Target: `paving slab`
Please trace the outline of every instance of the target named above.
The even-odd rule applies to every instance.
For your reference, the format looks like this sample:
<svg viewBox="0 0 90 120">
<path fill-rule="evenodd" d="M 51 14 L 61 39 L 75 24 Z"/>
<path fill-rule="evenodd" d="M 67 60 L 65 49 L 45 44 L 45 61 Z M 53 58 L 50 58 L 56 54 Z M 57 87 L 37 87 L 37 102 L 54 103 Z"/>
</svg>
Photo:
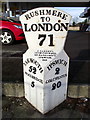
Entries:
<svg viewBox="0 0 90 120">
<path fill-rule="evenodd" d="M 87 98 L 77 99 L 73 99 L 68 97 L 65 101 L 54 109 L 49 112 L 48 113 L 44 115 L 37 111 L 36 108 L 33 107 L 24 97 L 20 98 L 10 97 L 5 97 L 5 95 L 2 99 L 2 117 L 3 119 L 6 118 L 12 119 L 17 118 L 15 119 L 21 118 L 25 118 L 23 119 L 30 118 L 28 119 L 33 118 L 69 118 L 67 119 L 72 118 L 77 118 L 81 119 L 88 118 L 90 117 L 89 112 L 90 114 L 90 111 L 88 111 L 90 108 L 90 106 L 88 106 L 88 102 L 90 102 L 90 100 Z"/>
</svg>

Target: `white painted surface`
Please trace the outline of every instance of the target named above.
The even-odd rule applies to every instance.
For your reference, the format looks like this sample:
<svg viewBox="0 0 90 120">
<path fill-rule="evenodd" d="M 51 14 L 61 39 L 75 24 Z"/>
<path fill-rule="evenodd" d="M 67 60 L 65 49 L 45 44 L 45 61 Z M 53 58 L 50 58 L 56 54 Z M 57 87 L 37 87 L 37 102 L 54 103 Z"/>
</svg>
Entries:
<svg viewBox="0 0 90 120">
<path fill-rule="evenodd" d="M 38 8 L 31 10 L 22 15 L 20 18 L 23 28 L 28 46 L 28 50 L 23 55 L 23 59 L 24 77 L 25 97 L 32 105 L 42 113 L 44 114 L 51 110 L 61 103 L 66 99 L 67 93 L 68 72 L 69 64 L 69 58 L 63 49 L 65 43 L 68 27 L 67 25 L 67 28 L 63 27 L 66 24 L 70 25 L 69 24 L 69 23 L 71 16 L 64 12 L 53 8 Z M 43 29 L 40 28 L 39 32 L 35 27 L 39 25 L 45 25 Z M 46 29 L 47 24 L 50 25 L 54 26 L 56 23 L 56 28 L 51 30 L 49 31 L 50 27 L 49 25 Z M 61 17 L 57 17 L 58 14 L 64 15 Z M 50 12 L 49 13 L 49 15 L 46 15 L 46 11 Z M 30 14 L 34 14 L 35 15 L 31 17 Z M 40 15 L 40 11 L 42 12 L 43 15 Z M 26 18 L 25 15 L 29 16 L 29 18 Z M 44 22 L 42 19 L 43 17 L 45 20 Z M 30 27 L 31 26 L 32 26 L 34 27 Z M 60 29 L 58 28 L 61 27 Z"/>
<path fill-rule="evenodd" d="M 63 49 L 50 63 L 45 66 L 44 64 L 43 66 L 43 62 L 39 64 L 44 67 L 42 67 L 43 72 L 41 74 L 40 72 L 38 68 L 37 68 L 35 64 L 30 61 L 26 66 L 24 65 L 24 78 L 25 94 L 26 99 L 43 114 L 49 111 L 61 103 L 66 99 L 67 93 L 67 89 L 68 75 L 69 59 Z M 23 64 L 27 59 L 32 59 L 33 57 L 33 60 L 38 62 L 38 61 L 34 56 L 30 56 L 30 58 L 28 56 L 27 51 L 24 55 Z M 36 74 L 33 74 L 33 73 L 29 71 L 29 67 L 31 66 L 36 67 Z M 59 61 L 51 68 L 49 68 L 51 70 L 48 70 L 48 65 L 49 66 L 53 63 L 55 63 L 55 61 Z M 64 66 L 64 62 L 59 62 L 63 60 L 66 64 Z M 59 72 L 58 70 L 59 68 Z"/>
<path fill-rule="evenodd" d="M 71 16 L 64 12 L 60 10 L 53 8 L 47 8 L 49 7 L 45 8 L 44 7 L 42 8 L 38 8 L 31 10 L 27 12 L 22 15 L 21 15 L 20 19 L 22 24 L 26 39 L 28 45 L 30 49 L 35 50 L 52 50 L 57 53 L 58 53 L 63 49 L 66 38 L 67 32 L 63 26 L 61 25 L 63 24 L 68 29 L 70 19 L 71 19 Z M 53 45 L 55 46 L 49 46 L 50 44 L 50 35 L 53 35 Z M 43 38 L 43 37 L 40 37 L 40 35 L 45 35 L 44 37 L 46 37 L 41 46 L 39 45 Z M 39 28 L 39 25 L 43 25 L 41 26 L 44 27 L 44 31 L 40 26 Z M 51 12 L 47 12 L 48 11 L 49 11 Z M 48 14 L 50 13 L 50 15 Z M 68 25 L 66 25 L 67 23 Z M 48 29 L 47 27 L 48 25 Z M 25 29 L 26 27 L 26 31 Z M 41 14 L 43 15 L 40 15 Z M 31 17 L 32 16 L 34 17 Z"/>
</svg>

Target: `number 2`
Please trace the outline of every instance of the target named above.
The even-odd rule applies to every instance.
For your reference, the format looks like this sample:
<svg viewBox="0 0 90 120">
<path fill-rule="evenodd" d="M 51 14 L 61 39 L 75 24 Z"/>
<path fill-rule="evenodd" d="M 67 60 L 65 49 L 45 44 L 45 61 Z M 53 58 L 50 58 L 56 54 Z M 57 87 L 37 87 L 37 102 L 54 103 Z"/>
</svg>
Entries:
<svg viewBox="0 0 90 120">
<path fill-rule="evenodd" d="M 60 72 L 60 68 L 58 66 L 55 70 L 55 75 L 59 74 Z"/>
</svg>

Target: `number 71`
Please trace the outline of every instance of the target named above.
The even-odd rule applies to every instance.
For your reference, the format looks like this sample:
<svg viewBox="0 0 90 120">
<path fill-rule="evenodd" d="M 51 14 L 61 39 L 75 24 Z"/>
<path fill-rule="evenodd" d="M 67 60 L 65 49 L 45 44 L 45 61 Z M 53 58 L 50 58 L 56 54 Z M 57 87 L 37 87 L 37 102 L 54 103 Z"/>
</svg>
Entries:
<svg viewBox="0 0 90 120">
<path fill-rule="evenodd" d="M 40 46 L 42 46 L 44 41 L 45 41 L 46 37 L 46 34 L 39 34 L 38 39 L 41 39 L 42 37 L 42 39 L 39 43 Z M 54 46 L 53 41 L 53 34 L 51 34 L 47 36 L 50 37 L 50 44 L 47 46 Z"/>
</svg>

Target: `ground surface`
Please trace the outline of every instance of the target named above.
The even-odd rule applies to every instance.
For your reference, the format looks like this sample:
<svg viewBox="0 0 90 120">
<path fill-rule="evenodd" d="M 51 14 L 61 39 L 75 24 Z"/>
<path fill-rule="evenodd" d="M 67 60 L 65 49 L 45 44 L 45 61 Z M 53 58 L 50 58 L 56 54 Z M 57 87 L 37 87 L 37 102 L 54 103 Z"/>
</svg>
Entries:
<svg viewBox="0 0 90 120">
<path fill-rule="evenodd" d="M 47 114 L 43 115 L 34 108 L 24 97 L 20 98 L 10 97 L 6 97 L 4 96 L 2 100 L 2 118 L 12 118 L 12 119 L 13 120 L 13 118 L 24 118 L 24 119 L 27 118 L 83 118 L 81 119 L 90 117 L 89 112 L 90 114 L 90 99 L 86 98 L 77 98 L 79 99 L 68 98 L 61 104 L 57 107 L 49 112 Z"/>
</svg>

